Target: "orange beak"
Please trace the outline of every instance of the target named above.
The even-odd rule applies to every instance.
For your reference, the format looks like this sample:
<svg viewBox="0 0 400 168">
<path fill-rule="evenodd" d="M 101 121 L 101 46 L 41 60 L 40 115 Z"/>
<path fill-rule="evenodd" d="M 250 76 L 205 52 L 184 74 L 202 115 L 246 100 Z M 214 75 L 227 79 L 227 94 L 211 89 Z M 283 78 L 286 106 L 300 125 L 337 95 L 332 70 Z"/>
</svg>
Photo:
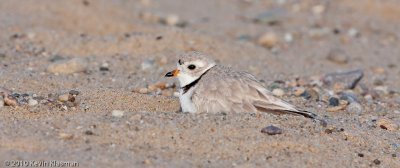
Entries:
<svg viewBox="0 0 400 168">
<path fill-rule="evenodd" d="M 179 72 L 178 70 L 174 70 L 170 72 L 169 72 L 164 76 L 167 77 L 171 77 L 176 76 L 180 73 Z"/>
</svg>

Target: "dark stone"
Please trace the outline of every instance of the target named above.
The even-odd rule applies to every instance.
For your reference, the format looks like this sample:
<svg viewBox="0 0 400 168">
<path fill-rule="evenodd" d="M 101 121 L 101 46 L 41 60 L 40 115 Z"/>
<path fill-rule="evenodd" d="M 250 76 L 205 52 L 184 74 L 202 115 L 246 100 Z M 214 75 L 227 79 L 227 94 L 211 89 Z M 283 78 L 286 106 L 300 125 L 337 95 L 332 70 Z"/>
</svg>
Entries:
<svg viewBox="0 0 400 168">
<path fill-rule="evenodd" d="M 331 97 L 329 100 L 329 105 L 334 106 L 338 106 L 339 104 L 339 99 L 334 97 Z"/>
<path fill-rule="evenodd" d="M 358 102 L 357 101 L 356 97 L 355 97 L 352 95 L 345 92 L 339 92 L 336 94 L 341 95 L 340 99 L 343 100 L 345 100 L 350 103 L 354 102 Z"/>
<path fill-rule="evenodd" d="M 305 91 L 299 95 L 301 97 L 307 100 L 309 100 L 312 96 L 309 92 Z"/>
<path fill-rule="evenodd" d="M 333 31 L 334 34 L 339 34 L 340 32 L 341 31 L 337 28 L 336 27 Z"/>
<path fill-rule="evenodd" d="M 364 157 L 364 154 L 360 153 L 358 153 L 359 158 L 360 157 Z"/>
<path fill-rule="evenodd" d="M 289 12 L 287 10 L 280 8 L 275 9 L 269 10 L 256 16 L 253 20 L 253 22 L 258 23 L 262 23 L 270 25 L 277 25 L 283 20 L 289 16 Z"/>
<path fill-rule="evenodd" d="M 333 131 L 330 129 L 325 129 L 324 133 L 325 132 L 327 134 L 331 134 Z"/>
<path fill-rule="evenodd" d="M 164 37 L 162 36 L 158 36 L 157 35 L 156 40 L 160 40 Z"/>
<path fill-rule="evenodd" d="M 100 67 L 99 70 L 102 71 L 109 71 L 109 68 L 107 67 Z"/>
<path fill-rule="evenodd" d="M 322 80 L 324 85 L 328 87 L 332 87 L 337 83 L 342 84 L 345 90 L 346 89 L 353 89 L 358 83 L 362 78 L 364 74 L 362 70 L 355 70 L 353 71 L 346 72 L 344 73 L 334 73 L 326 74 L 323 78 Z"/>
<path fill-rule="evenodd" d="M 87 135 L 93 135 L 94 133 L 90 130 L 86 130 L 85 133 Z"/>
<path fill-rule="evenodd" d="M 61 56 L 57 55 L 52 58 L 48 60 L 51 62 L 56 62 L 62 60 L 63 60 L 67 59 Z"/>
<path fill-rule="evenodd" d="M 76 90 L 71 90 L 70 89 L 69 94 L 74 95 L 79 95 L 80 92 Z"/>
<path fill-rule="evenodd" d="M 268 126 L 264 128 L 261 130 L 261 134 L 262 133 L 270 135 L 282 134 L 282 130 L 280 128 L 273 126 Z"/>
<path fill-rule="evenodd" d="M 376 165 L 378 165 L 382 162 L 380 160 L 376 159 L 373 161 Z"/>
</svg>

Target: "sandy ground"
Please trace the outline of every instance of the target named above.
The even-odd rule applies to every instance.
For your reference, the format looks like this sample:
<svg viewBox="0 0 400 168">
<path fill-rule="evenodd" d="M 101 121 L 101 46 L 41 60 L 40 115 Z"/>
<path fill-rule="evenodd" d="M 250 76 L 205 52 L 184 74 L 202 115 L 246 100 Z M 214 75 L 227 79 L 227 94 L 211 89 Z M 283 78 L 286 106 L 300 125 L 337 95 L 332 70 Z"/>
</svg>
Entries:
<svg viewBox="0 0 400 168">
<path fill-rule="evenodd" d="M 400 59 L 400 3 L 395 0 L 377 1 L 373 0 L 337 1 L 292 0 L 272 1 L 230 0 L 213 1 L 143 0 L 139 1 L 121 0 L 108 1 L 104 0 L 27 0 L 23 1 L 0 0 L 0 86 L 11 90 L 20 102 L 20 107 L 0 106 L 0 167 L 6 167 L 6 161 L 20 160 L 27 161 L 72 161 L 82 167 L 400 167 Z M 216 59 L 219 63 L 252 73 L 269 88 L 275 84 L 284 92 L 281 97 L 301 108 L 314 112 L 329 124 L 325 127 L 309 119 L 297 116 L 250 113 L 191 114 L 180 112 L 179 100 L 172 95 L 179 89 L 173 86 L 155 85 L 164 83 L 171 85 L 175 81 L 163 77 L 165 73 L 175 68 L 177 57 L 184 52 L 193 50 L 202 51 Z M 334 88 L 312 82 L 328 73 L 351 71 L 361 69 L 365 75 L 354 89 Z M 352 93 L 361 109 L 353 111 L 346 102 L 340 104 L 338 108 L 330 104 L 329 98 L 337 96 L 337 90 Z M 75 68 L 66 66 L 68 70 L 50 71 L 48 66 L 73 58 L 78 60 L 76 64 L 84 68 L 73 73 L 62 73 Z M 262 128 L 271 125 L 279 127 L 284 133 L 271 136 L 260 132 Z M 315 89 L 320 100 L 305 99 L 299 95 L 306 89 Z M 333 60 L 328 58 L 330 52 L 340 50 Z M 28 106 L 30 99 L 38 101 Z M 74 89 L 80 93 L 67 94 Z M 69 100 L 62 100 L 61 95 L 65 95 Z"/>
</svg>

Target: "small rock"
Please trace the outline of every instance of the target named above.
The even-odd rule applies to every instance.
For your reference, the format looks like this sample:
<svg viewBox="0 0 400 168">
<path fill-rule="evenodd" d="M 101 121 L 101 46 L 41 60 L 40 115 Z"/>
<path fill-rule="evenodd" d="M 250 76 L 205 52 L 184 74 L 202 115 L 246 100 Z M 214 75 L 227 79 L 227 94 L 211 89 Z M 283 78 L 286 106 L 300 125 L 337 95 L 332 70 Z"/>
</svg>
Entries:
<svg viewBox="0 0 400 168">
<path fill-rule="evenodd" d="M 331 97 L 329 100 L 329 105 L 334 106 L 338 106 L 339 104 L 339 99 L 335 97 Z"/>
<path fill-rule="evenodd" d="M 290 33 L 285 33 L 284 37 L 285 41 L 289 43 L 293 41 L 293 35 Z"/>
<path fill-rule="evenodd" d="M 275 95 L 281 97 L 285 94 L 283 90 L 278 88 L 276 89 L 275 89 L 271 92 Z"/>
<path fill-rule="evenodd" d="M 38 101 L 34 99 L 29 99 L 28 102 L 29 107 L 30 106 L 34 106 L 38 104 Z"/>
<path fill-rule="evenodd" d="M 93 135 L 94 134 L 93 131 L 89 130 L 86 130 L 84 133 L 84 134 L 89 135 Z"/>
<path fill-rule="evenodd" d="M 325 129 L 324 133 L 325 132 L 327 134 L 332 134 L 333 131 L 330 129 Z"/>
<path fill-rule="evenodd" d="M 51 62 L 56 62 L 67 59 L 61 56 L 57 55 L 52 58 L 48 60 Z"/>
<path fill-rule="evenodd" d="M 289 12 L 282 8 L 279 8 L 275 9 L 269 10 L 256 16 L 253 20 L 256 23 L 265 23 L 271 25 L 279 24 L 281 21 L 289 17 Z"/>
<path fill-rule="evenodd" d="M 100 67 L 99 70 L 102 71 L 109 71 L 109 68 L 107 67 Z"/>
<path fill-rule="evenodd" d="M 180 93 L 178 92 L 174 92 L 173 95 L 175 97 L 179 97 Z"/>
<path fill-rule="evenodd" d="M 130 117 L 130 120 L 137 121 L 142 119 L 142 116 L 140 114 L 136 114 L 136 115 Z"/>
<path fill-rule="evenodd" d="M 148 93 L 148 89 L 146 88 L 140 88 L 139 91 L 139 93 L 143 94 L 147 94 Z"/>
<path fill-rule="evenodd" d="M 5 105 L 7 105 L 11 106 L 15 108 L 21 107 L 17 99 L 12 95 L 5 95 L 4 97 L 4 101 Z"/>
<path fill-rule="evenodd" d="M 162 89 L 166 88 L 166 83 L 160 83 L 156 85 L 156 87 Z"/>
<path fill-rule="evenodd" d="M 345 108 L 343 107 L 345 106 L 336 106 L 328 108 L 327 107 L 326 111 L 331 112 L 337 112 Z"/>
<path fill-rule="evenodd" d="M 2 95 L 0 95 L 0 108 L 4 107 L 4 99 Z"/>
<path fill-rule="evenodd" d="M 80 92 L 76 90 L 71 90 L 70 89 L 69 94 L 74 95 L 79 95 Z"/>
<path fill-rule="evenodd" d="M 363 108 L 359 103 L 355 102 L 351 102 L 346 108 L 347 112 L 355 114 L 361 114 L 363 110 Z"/>
<path fill-rule="evenodd" d="M 124 115 L 124 111 L 118 110 L 113 110 L 112 112 L 112 116 L 116 117 L 120 117 L 119 118 L 123 116 Z"/>
<path fill-rule="evenodd" d="M 301 97 L 307 100 L 310 100 L 312 96 L 309 92 L 305 91 L 299 95 Z"/>
<path fill-rule="evenodd" d="M 360 157 L 364 157 L 364 154 L 360 153 L 356 154 Z"/>
<path fill-rule="evenodd" d="M 143 61 L 141 64 L 141 70 L 145 71 L 155 68 L 156 65 L 154 60 L 145 60 L 147 61 Z"/>
<path fill-rule="evenodd" d="M 269 135 L 271 135 L 282 134 L 282 130 L 280 128 L 273 126 L 268 126 L 264 128 L 261 130 L 261 133 L 265 133 Z"/>
<path fill-rule="evenodd" d="M 154 85 L 149 85 L 148 87 L 148 91 L 149 90 L 153 92 L 157 89 L 156 88 Z"/>
<path fill-rule="evenodd" d="M 51 64 L 47 67 L 47 71 L 51 73 L 65 74 L 69 74 L 83 72 L 87 69 L 88 65 L 88 63 L 86 59 L 80 58 L 72 58 L 74 59 L 57 61 Z"/>
<path fill-rule="evenodd" d="M 334 73 L 326 74 L 322 79 L 323 83 L 328 87 L 334 88 L 333 87 L 338 84 L 342 85 L 344 89 L 353 89 L 358 83 L 362 78 L 364 74 L 362 70 L 354 70 L 356 71 L 351 71 L 343 73 Z"/>
<path fill-rule="evenodd" d="M 385 69 L 380 67 L 376 68 L 374 70 L 375 75 L 376 74 L 384 74 L 385 73 Z"/>
<path fill-rule="evenodd" d="M 382 162 L 380 160 L 376 159 L 372 162 L 375 163 L 377 165 L 378 165 Z"/>
<path fill-rule="evenodd" d="M 350 28 L 348 31 L 348 35 L 352 37 L 355 37 L 359 35 L 358 30 L 354 28 Z"/>
<path fill-rule="evenodd" d="M 268 48 L 272 48 L 272 47 L 277 45 L 278 43 L 278 38 L 276 34 L 272 32 L 267 32 L 263 34 L 257 39 L 257 43 L 264 46 L 264 47 Z"/>
<path fill-rule="evenodd" d="M 337 94 L 341 95 L 340 99 L 343 100 L 345 100 L 350 103 L 355 102 L 358 100 L 352 95 L 348 93 L 344 92 L 340 92 Z"/>
<path fill-rule="evenodd" d="M 64 102 L 68 101 L 69 97 L 69 94 L 64 94 L 59 96 L 59 100 L 62 102 Z"/>
<path fill-rule="evenodd" d="M 171 26 L 174 26 L 178 24 L 179 22 L 179 16 L 178 16 L 174 14 L 171 14 L 167 16 L 166 19 L 166 23 Z"/>
<path fill-rule="evenodd" d="M 391 120 L 383 118 L 380 118 L 382 119 L 378 119 L 376 122 L 376 125 L 383 129 L 392 130 L 396 130 L 398 129 L 398 125 Z"/>
<path fill-rule="evenodd" d="M 335 63 L 340 64 L 344 64 L 348 63 L 349 59 L 349 56 L 342 50 L 338 49 L 334 49 L 330 51 L 327 57 L 327 59 Z"/>
<path fill-rule="evenodd" d="M 58 137 L 60 139 L 64 139 L 69 140 L 73 139 L 73 135 L 64 133 L 60 133 Z"/>
</svg>

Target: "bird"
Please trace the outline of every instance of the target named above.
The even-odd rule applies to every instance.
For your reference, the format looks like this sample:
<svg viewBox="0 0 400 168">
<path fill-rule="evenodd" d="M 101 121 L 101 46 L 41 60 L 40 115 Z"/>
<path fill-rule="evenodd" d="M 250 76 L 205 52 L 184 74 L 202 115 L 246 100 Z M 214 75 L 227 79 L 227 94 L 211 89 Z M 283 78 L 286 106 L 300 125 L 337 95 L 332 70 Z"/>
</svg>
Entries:
<svg viewBox="0 0 400 168">
<path fill-rule="evenodd" d="M 301 110 L 294 106 L 277 97 L 267 89 L 250 73 L 243 71 L 236 70 L 232 68 L 217 64 L 210 56 L 198 51 L 191 51 L 181 55 L 177 63 L 177 69 L 167 73 L 164 77 L 176 77 L 179 82 L 179 98 L 182 112 L 197 113 L 242 112 L 262 112 L 278 114 L 290 114 L 299 115 L 314 119 L 317 115 L 311 112 Z"/>
</svg>

